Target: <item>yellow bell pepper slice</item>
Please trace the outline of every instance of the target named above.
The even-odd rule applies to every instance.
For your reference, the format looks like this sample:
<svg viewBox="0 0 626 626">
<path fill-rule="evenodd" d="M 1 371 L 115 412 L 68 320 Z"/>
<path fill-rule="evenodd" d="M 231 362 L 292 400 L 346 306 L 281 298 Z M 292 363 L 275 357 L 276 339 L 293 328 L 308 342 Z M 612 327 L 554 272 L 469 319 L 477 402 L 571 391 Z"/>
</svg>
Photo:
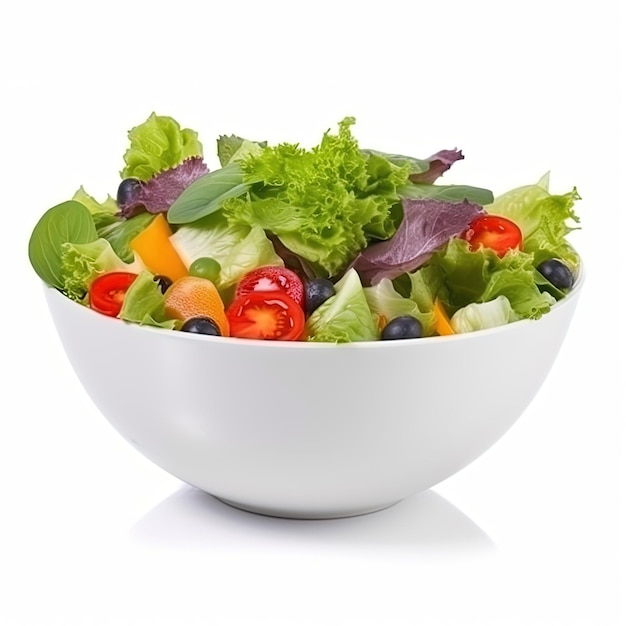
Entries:
<svg viewBox="0 0 626 626">
<path fill-rule="evenodd" d="M 436 298 L 433 311 L 436 319 L 435 329 L 440 336 L 450 335 L 455 334 L 450 322 L 450 319 L 442 304 L 439 299 Z"/>
<path fill-rule="evenodd" d="M 130 241 L 130 247 L 140 258 L 149 271 L 155 274 L 165 276 L 174 281 L 189 274 L 187 269 L 172 245 L 169 238 L 173 233 L 163 213 L 159 213 L 146 229 Z"/>
</svg>

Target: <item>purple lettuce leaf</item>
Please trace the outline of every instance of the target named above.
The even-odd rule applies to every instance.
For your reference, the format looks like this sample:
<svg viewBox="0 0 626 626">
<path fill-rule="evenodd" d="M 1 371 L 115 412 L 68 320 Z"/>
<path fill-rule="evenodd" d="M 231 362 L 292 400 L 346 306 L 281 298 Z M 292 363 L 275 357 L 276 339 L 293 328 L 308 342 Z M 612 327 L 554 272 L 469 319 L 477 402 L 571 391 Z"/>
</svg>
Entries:
<svg viewBox="0 0 626 626">
<path fill-rule="evenodd" d="M 118 197 L 118 205 L 120 209 L 120 215 L 125 218 L 129 218 L 138 213 L 145 211 L 152 213 L 166 212 L 183 191 L 193 182 L 209 171 L 201 156 L 196 156 L 183 161 L 180 165 L 162 172 L 145 182 L 137 180 L 135 185 L 127 187 L 122 197 Z"/>
<path fill-rule="evenodd" d="M 429 169 L 426 172 L 410 174 L 409 179 L 414 183 L 424 183 L 431 184 L 442 175 L 457 161 L 465 158 L 461 150 L 441 150 L 427 159 L 430 165 Z"/>
<path fill-rule="evenodd" d="M 466 230 L 473 219 L 484 212 L 481 206 L 467 201 L 453 203 L 429 199 L 404 199 L 403 203 L 404 217 L 396 233 L 388 240 L 371 245 L 360 253 L 351 266 L 357 270 L 365 284 L 374 285 L 384 278 L 394 279 L 404 273 L 415 270 L 427 262 L 434 252 L 451 238 L 459 235 Z"/>
</svg>

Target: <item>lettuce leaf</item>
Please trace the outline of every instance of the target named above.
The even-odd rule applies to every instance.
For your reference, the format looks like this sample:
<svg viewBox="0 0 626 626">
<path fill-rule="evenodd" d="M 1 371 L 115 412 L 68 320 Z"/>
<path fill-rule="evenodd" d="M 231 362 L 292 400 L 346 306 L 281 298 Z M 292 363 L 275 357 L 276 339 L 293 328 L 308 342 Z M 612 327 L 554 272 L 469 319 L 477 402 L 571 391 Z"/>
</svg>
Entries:
<svg viewBox="0 0 626 626">
<path fill-rule="evenodd" d="M 125 167 L 121 172 L 122 178 L 136 178 L 142 181 L 146 181 L 162 171 L 175 167 L 190 157 L 203 157 L 203 149 L 196 132 L 190 129 L 181 129 L 179 123 L 171 117 L 155 115 L 154 111 L 145 122 L 131 129 L 128 134 L 130 145 L 124 156 Z"/>
<path fill-rule="evenodd" d="M 434 254 L 428 264 L 443 273 L 443 281 L 442 292 L 437 294 L 449 307 L 453 312 L 472 303 L 488 302 L 501 295 L 506 296 L 518 317 L 536 319 L 548 312 L 555 299 L 550 293 L 540 291 L 535 282 L 536 271 L 533 266 L 534 258 L 532 254 L 514 250 L 510 251 L 501 258 L 489 248 L 482 247 L 472 252 L 467 241 L 457 238 L 452 238 L 445 247 Z"/>
<path fill-rule="evenodd" d="M 345 118 L 340 124 L 337 136 L 326 132 L 319 146 L 307 151 L 292 143 L 264 148 L 260 155 L 251 154 L 240 163 L 245 179 L 251 186 L 248 194 L 224 201 L 222 210 L 232 225 L 257 225 L 276 236 L 287 249 L 306 260 L 320 276 L 337 276 L 372 239 L 389 238 L 395 231 L 401 218 L 397 188 L 407 182 L 409 166 L 397 166 L 378 156 L 374 157 L 361 152 L 350 130 L 355 118 Z"/>
<path fill-rule="evenodd" d="M 495 327 L 507 324 L 518 319 L 508 299 L 505 296 L 501 295 L 490 301 L 481 303 L 472 303 L 458 310 L 452 317 L 450 321 L 452 327 L 456 333 L 460 333 L 471 332 Z"/>
<path fill-rule="evenodd" d="M 379 332 L 376 325 L 357 272 L 351 268 L 335 286 L 336 293 L 313 312 L 307 321 L 306 328 L 308 341 L 321 342 L 342 343 L 375 340 L 379 338 Z"/>
<path fill-rule="evenodd" d="M 116 254 L 108 241 L 102 237 L 90 243 L 75 243 L 67 242 L 61 245 L 61 257 L 63 284 L 62 291 L 71 299 L 86 303 L 86 298 L 90 285 L 98 275 L 113 271 L 128 271 L 127 266 Z"/>
<path fill-rule="evenodd" d="M 219 262 L 222 269 L 215 286 L 221 291 L 235 284 L 247 272 L 257 267 L 265 265 L 283 265 L 283 261 L 276 253 L 272 244 L 261 227 L 245 225 L 232 226 L 221 213 L 217 212 L 191 224 L 182 226 L 169 238 L 184 264 L 189 267 L 196 258 L 209 257 Z"/>
<path fill-rule="evenodd" d="M 391 280 L 387 278 L 383 278 L 375 286 L 365 287 L 364 291 L 368 305 L 371 311 L 378 319 L 378 328 L 382 328 L 388 322 L 396 317 L 406 315 L 411 315 L 419 319 L 419 312 L 416 302 L 404 297 L 397 292 Z"/>
<path fill-rule="evenodd" d="M 574 210 L 574 203 L 581 198 L 576 189 L 564 195 L 553 195 L 548 191 L 549 181 L 549 174 L 545 174 L 537 184 L 516 188 L 496 198 L 493 203 L 485 207 L 485 211 L 509 218 L 517 224 L 523 233 L 523 250 L 535 255 L 535 266 L 550 258 L 562 259 L 574 271 L 579 265 L 579 256 L 566 239 L 567 235 L 575 229 L 574 225 L 580 221 Z"/>
<path fill-rule="evenodd" d="M 104 216 L 106 215 L 113 216 L 117 214 L 119 210 L 116 200 L 108 194 L 104 202 L 99 202 L 92 196 L 87 193 L 82 185 L 81 185 L 72 198 L 72 200 L 79 202 L 88 209 L 93 216 Z"/>
<path fill-rule="evenodd" d="M 166 318 L 164 311 L 165 298 L 158 284 L 151 273 L 147 271 L 142 271 L 133 282 L 125 295 L 121 310 L 118 317 L 126 321 L 170 329 L 174 329 L 180 327 L 180 321 Z"/>
<path fill-rule="evenodd" d="M 150 213 L 141 213 L 128 219 L 117 217 L 113 221 L 103 222 L 97 225 L 98 236 L 108 240 L 116 254 L 126 263 L 132 263 L 135 257 L 134 252 L 130 246 L 130 242 L 152 222 L 154 215 Z"/>
<path fill-rule="evenodd" d="M 263 148 L 267 147 L 267 142 L 259 142 L 251 141 L 235 135 L 220 135 L 217 141 L 217 150 L 218 158 L 222 167 L 232 162 L 241 161 L 250 154 L 259 155 Z"/>
</svg>

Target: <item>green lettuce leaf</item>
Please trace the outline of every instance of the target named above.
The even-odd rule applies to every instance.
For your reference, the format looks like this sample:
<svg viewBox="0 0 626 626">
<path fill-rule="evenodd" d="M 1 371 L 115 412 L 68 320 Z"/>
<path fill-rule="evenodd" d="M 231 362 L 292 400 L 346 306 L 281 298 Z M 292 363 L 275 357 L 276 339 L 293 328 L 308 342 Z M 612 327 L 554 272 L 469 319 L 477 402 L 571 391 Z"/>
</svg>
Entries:
<svg viewBox="0 0 626 626">
<path fill-rule="evenodd" d="M 452 327 L 456 333 L 460 333 L 471 332 L 495 327 L 507 324 L 518 319 L 508 299 L 504 296 L 500 295 L 493 300 L 487 302 L 470 304 L 456 311 L 450 321 Z"/>
<path fill-rule="evenodd" d="M 132 263 L 135 257 L 134 252 L 130 246 L 130 242 L 151 223 L 156 215 L 146 212 L 140 213 L 128 219 L 117 217 L 106 222 L 101 222 L 96 225 L 97 231 L 99 236 L 108 240 L 116 254 L 124 261 L 128 263 Z"/>
<path fill-rule="evenodd" d="M 350 130 L 354 118 L 345 118 L 340 124 L 337 136 L 326 132 L 319 146 L 307 151 L 292 143 L 264 148 L 260 156 L 250 154 L 239 164 L 251 188 L 248 194 L 224 201 L 222 210 L 232 225 L 257 225 L 276 236 L 287 249 L 305 259 L 319 276 L 337 276 L 372 239 L 386 239 L 394 233 L 401 218 L 397 188 L 408 181 L 409 165 L 397 166 L 379 156 L 362 153 Z"/>
<path fill-rule="evenodd" d="M 553 195 L 548 191 L 549 174 L 545 174 L 537 184 L 516 188 L 496 198 L 493 203 L 484 207 L 487 212 L 503 216 L 515 222 L 523 232 L 523 251 L 534 254 L 536 266 L 546 259 L 553 258 L 561 259 L 574 271 L 579 263 L 579 256 L 565 237 L 575 229 L 574 224 L 580 221 L 574 210 L 574 203 L 581 198 L 576 189 L 564 195 Z"/>
<path fill-rule="evenodd" d="M 259 155 L 263 148 L 267 147 L 267 142 L 254 142 L 235 135 L 221 135 L 217 141 L 217 150 L 218 158 L 222 167 L 232 162 L 241 161 L 250 154 Z"/>
<path fill-rule="evenodd" d="M 232 226 L 219 211 L 193 223 L 182 226 L 170 237 L 170 241 L 185 265 L 189 267 L 194 260 L 203 257 L 210 257 L 217 261 L 222 267 L 216 285 L 217 289 L 222 291 L 232 286 L 247 272 L 257 267 L 265 265 L 283 266 L 283 261 L 276 253 L 272 244 L 261 227 L 245 225 Z"/>
<path fill-rule="evenodd" d="M 444 283 L 444 273 L 442 269 L 436 266 L 431 265 L 427 265 L 414 272 L 409 274 L 410 282 L 410 292 L 408 298 L 416 304 L 417 308 L 417 312 L 415 315 L 421 323 L 422 327 L 423 336 L 432 336 L 436 334 L 436 317 L 434 313 L 435 302 L 437 298 L 447 300 L 446 294 L 447 292 Z"/>
<path fill-rule="evenodd" d="M 93 216 L 100 215 L 106 215 L 113 216 L 119 212 L 119 208 L 116 200 L 108 194 L 104 202 L 99 202 L 92 196 L 87 193 L 82 185 L 81 185 L 72 198 L 72 200 L 79 202 L 88 209 Z"/>
<path fill-rule="evenodd" d="M 164 313 L 165 297 L 151 272 L 142 271 L 133 282 L 125 295 L 121 310 L 118 317 L 130 322 L 170 329 L 178 329 L 181 321 L 167 318 Z"/>
<path fill-rule="evenodd" d="M 518 251 L 510 251 L 501 258 L 491 249 L 483 247 L 471 252 L 468 242 L 462 239 L 454 238 L 441 250 L 431 257 L 429 265 L 443 272 L 443 284 L 441 292 L 437 294 L 453 312 L 472 303 L 488 302 L 501 295 L 506 296 L 518 317 L 536 319 L 548 312 L 555 299 L 550 293 L 540 291 L 535 282 L 534 258 L 532 254 Z"/>
<path fill-rule="evenodd" d="M 342 343 L 375 340 L 379 338 L 379 333 L 358 274 L 355 269 L 350 269 L 335 286 L 336 293 L 313 312 L 307 321 L 306 329 L 308 341 L 321 342 Z"/>
<path fill-rule="evenodd" d="M 86 303 L 86 298 L 90 285 L 97 276 L 112 271 L 128 271 L 126 265 L 116 254 L 107 239 L 100 238 L 88 243 L 75 243 L 67 242 L 61 245 L 61 257 L 63 284 L 62 290 L 71 299 Z"/>
<path fill-rule="evenodd" d="M 153 112 L 146 121 L 130 130 L 128 134 L 130 145 L 124 156 L 125 166 L 121 173 L 122 178 L 136 178 L 142 181 L 147 181 L 155 175 L 165 170 L 175 167 L 190 157 L 203 156 L 203 149 L 196 132 L 190 129 L 181 129 L 179 123 L 171 117 L 157 115 Z"/>
</svg>

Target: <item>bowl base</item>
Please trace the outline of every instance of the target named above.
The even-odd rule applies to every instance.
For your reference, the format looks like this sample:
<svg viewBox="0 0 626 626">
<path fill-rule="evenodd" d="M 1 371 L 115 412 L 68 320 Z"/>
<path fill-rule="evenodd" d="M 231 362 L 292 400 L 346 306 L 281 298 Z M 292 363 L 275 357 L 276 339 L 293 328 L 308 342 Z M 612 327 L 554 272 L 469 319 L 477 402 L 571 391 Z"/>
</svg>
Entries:
<svg viewBox="0 0 626 626">
<path fill-rule="evenodd" d="M 322 520 L 346 518 L 370 514 L 389 508 L 399 503 L 401 500 L 395 500 L 389 503 L 370 507 L 349 509 L 337 509 L 303 510 L 286 508 L 278 508 L 258 506 L 237 502 L 216 496 L 212 494 L 219 501 L 231 507 L 251 513 L 271 517 L 299 520 Z"/>
</svg>

